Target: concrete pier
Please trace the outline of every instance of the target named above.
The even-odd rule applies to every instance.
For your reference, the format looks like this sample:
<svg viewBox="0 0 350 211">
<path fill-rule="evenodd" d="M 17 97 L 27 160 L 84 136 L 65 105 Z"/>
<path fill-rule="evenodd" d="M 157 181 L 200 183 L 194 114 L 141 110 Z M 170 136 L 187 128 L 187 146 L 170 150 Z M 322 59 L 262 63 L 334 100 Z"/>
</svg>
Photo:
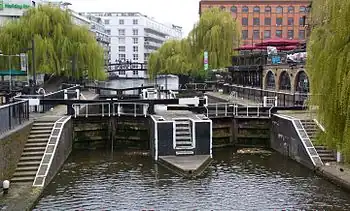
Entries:
<svg viewBox="0 0 350 211">
<path fill-rule="evenodd" d="M 189 156 L 160 156 L 159 159 L 159 163 L 169 169 L 182 176 L 187 177 L 196 177 L 203 173 L 205 169 L 209 166 L 212 160 L 210 156 L 211 155 L 193 155 Z"/>
</svg>

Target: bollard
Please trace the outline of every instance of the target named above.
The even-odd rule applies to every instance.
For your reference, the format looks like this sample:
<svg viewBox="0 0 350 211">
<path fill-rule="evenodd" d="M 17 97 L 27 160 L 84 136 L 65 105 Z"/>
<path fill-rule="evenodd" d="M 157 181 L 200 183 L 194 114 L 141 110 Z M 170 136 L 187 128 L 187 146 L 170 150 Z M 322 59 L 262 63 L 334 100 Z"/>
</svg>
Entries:
<svg viewBox="0 0 350 211">
<path fill-rule="evenodd" d="M 3 183 L 2 187 L 3 185 L 3 192 L 4 196 L 6 194 L 8 194 L 9 186 L 10 186 L 10 182 L 8 180 L 4 180 Z"/>
<path fill-rule="evenodd" d="M 64 99 L 67 100 L 68 98 L 68 90 L 66 88 L 64 91 Z"/>
</svg>

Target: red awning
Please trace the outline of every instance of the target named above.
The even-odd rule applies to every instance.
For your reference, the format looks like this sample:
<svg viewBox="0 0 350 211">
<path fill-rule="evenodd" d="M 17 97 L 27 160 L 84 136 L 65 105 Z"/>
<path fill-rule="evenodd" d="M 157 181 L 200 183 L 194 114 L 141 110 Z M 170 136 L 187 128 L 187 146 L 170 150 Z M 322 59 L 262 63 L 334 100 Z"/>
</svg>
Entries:
<svg viewBox="0 0 350 211">
<path fill-rule="evenodd" d="M 283 46 L 298 45 L 300 42 L 298 40 L 294 40 L 278 38 L 273 38 L 275 39 L 264 40 L 263 42 L 255 44 L 257 45 L 255 46 Z"/>
</svg>

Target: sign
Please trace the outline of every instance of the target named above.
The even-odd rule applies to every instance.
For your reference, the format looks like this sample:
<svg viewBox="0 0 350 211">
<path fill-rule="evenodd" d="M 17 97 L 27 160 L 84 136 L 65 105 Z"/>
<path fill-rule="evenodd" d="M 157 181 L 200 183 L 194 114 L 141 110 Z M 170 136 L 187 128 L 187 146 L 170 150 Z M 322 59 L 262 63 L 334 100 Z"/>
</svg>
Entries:
<svg viewBox="0 0 350 211">
<path fill-rule="evenodd" d="M 25 72 L 26 70 L 27 72 L 27 55 L 23 53 L 21 53 L 20 56 L 21 70 Z"/>
<path fill-rule="evenodd" d="M 18 3 L 20 4 L 12 3 L 5 3 L 4 0 L 0 0 L 0 10 L 2 10 L 6 8 L 11 9 L 26 9 L 30 8 L 30 5 L 26 4 L 22 4 Z"/>
<path fill-rule="evenodd" d="M 209 69 L 208 60 L 208 53 L 206 50 L 204 53 L 204 70 L 208 70 Z"/>
</svg>

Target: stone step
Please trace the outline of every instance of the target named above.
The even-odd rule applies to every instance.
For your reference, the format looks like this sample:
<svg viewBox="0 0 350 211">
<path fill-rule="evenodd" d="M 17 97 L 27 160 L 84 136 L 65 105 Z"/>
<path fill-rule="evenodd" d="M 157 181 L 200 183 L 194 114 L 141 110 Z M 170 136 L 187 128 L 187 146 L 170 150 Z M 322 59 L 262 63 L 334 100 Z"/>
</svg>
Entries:
<svg viewBox="0 0 350 211">
<path fill-rule="evenodd" d="M 34 176 L 35 178 L 37 171 L 18 171 L 18 172 L 16 171 L 13 176 L 14 177 L 19 177 Z"/>
<path fill-rule="evenodd" d="M 175 121 L 175 124 L 178 125 L 188 125 L 191 123 L 188 121 Z"/>
<path fill-rule="evenodd" d="M 22 157 L 20 158 L 20 162 L 23 161 L 37 161 L 41 162 L 42 158 L 42 156 L 28 156 L 26 157 Z"/>
<path fill-rule="evenodd" d="M 50 133 L 48 134 L 44 133 L 46 134 L 30 134 L 28 138 L 29 139 L 36 139 L 49 138 L 51 134 Z"/>
<path fill-rule="evenodd" d="M 17 165 L 17 167 L 23 167 L 36 166 L 38 168 L 40 165 L 41 161 L 20 161 Z"/>
<path fill-rule="evenodd" d="M 320 155 L 320 157 L 323 163 L 324 161 L 324 163 L 327 162 L 336 162 L 336 158 L 333 156 L 323 156 L 321 157 Z"/>
<path fill-rule="evenodd" d="M 176 155 L 179 156 L 184 155 L 182 156 L 189 155 L 194 155 L 194 152 L 192 151 L 176 151 Z"/>
<path fill-rule="evenodd" d="M 16 169 L 16 173 L 18 171 L 33 171 L 37 172 L 39 166 L 25 166 L 21 167 L 17 167 Z"/>
<path fill-rule="evenodd" d="M 35 156 L 43 156 L 44 155 L 44 151 L 34 151 L 36 152 L 33 151 L 31 152 L 24 152 L 22 153 L 22 157 Z"/>
<path fill-rule="evenodd" d="M 26 182 L 29 183 L 33 183 L 35 178 L 35 176 L 28 176 L 26 177 L 15 177 L 11 179 L 11 182 L 16 183 L 22 183 Z"/>
<path fill-rule="evenodd" d="M 185 135 L 190 136 L 191 135 L 189 131 L 184 132 L 186 131 L 183 131 L 179 132 L 181 131 L 176 131 L 176 136 L 184 136 Z"/>
<path fill-rule="evenodd" d="M 34 126 L 32 127 L 32 131 L 35 130 L 50 130 L 50 132 L 53 128 L 53 124 L 52 126 L 42 126 L 38 125 L 40 126 Z"/>
<path fill-rule="evenodd" d="M 318 154 L 329 153 L 336 154 L 334 153 L 333 152 L 332 150 L 324 149 L 317 149 L 319 150 L 316 149 Z"/>
<path fill-rule="evenodd" d="M 24 152 L 44 152 L 46 148 L 47 147 L 25 147 L 23 151 Z"/>
<path fill-rule="evenodd" d="M 30 147 L 30 148 L 35 147 L 46 147 L 47 146 L 47 142 L 39 142 L 41 143 L 37 142 L 35 143 L 27 143 L 25 144 L 25 148 Z"/>
<path fill-rule="evenodd" d="M 41 134 L 49 134 L 50 135 L 52 130 L 31 130 L 30 135 L 31 135 L 34 134 L 32 135 Z"/>
<path fill-rule="evenodd" d="M 176 144 L 177 146 L 182 145 L 192 145 L 192 142 L 190 141 L 176 141 Z"/>
<path fill-rule="evenodd" d="M 315 151 L 324 150 L 329 150 L 324 146 L 315 146 L 313 147 L 317 150 Z"/>
<path fill-rule="evenodd" d="M 40 143 L 44 142 L 47 143 L 49 139 L 47 138 L 34 138 L 36 139 L 32 138 L 30 139 L 29 140 L 28 138 L 27 143 Z"/>
<path fill-rule="evenodd" d="M 191 128 L 189 127 L 176 127 L 176 131 L 190 131 Z"/>
<path fill-rule="evenodd" d="M 193 150 L 195 148 L 191 146 L 176 146 L 176 150 L 180 150 L 184 151 L 187 150 L 185 151 L 189 150 Z"/>
<path fill-rule="evenodd" d="M 177 141 L 186 140 L 191 140 L 191 136 L 176 136 L 176 143 Z"/>
</svg>

